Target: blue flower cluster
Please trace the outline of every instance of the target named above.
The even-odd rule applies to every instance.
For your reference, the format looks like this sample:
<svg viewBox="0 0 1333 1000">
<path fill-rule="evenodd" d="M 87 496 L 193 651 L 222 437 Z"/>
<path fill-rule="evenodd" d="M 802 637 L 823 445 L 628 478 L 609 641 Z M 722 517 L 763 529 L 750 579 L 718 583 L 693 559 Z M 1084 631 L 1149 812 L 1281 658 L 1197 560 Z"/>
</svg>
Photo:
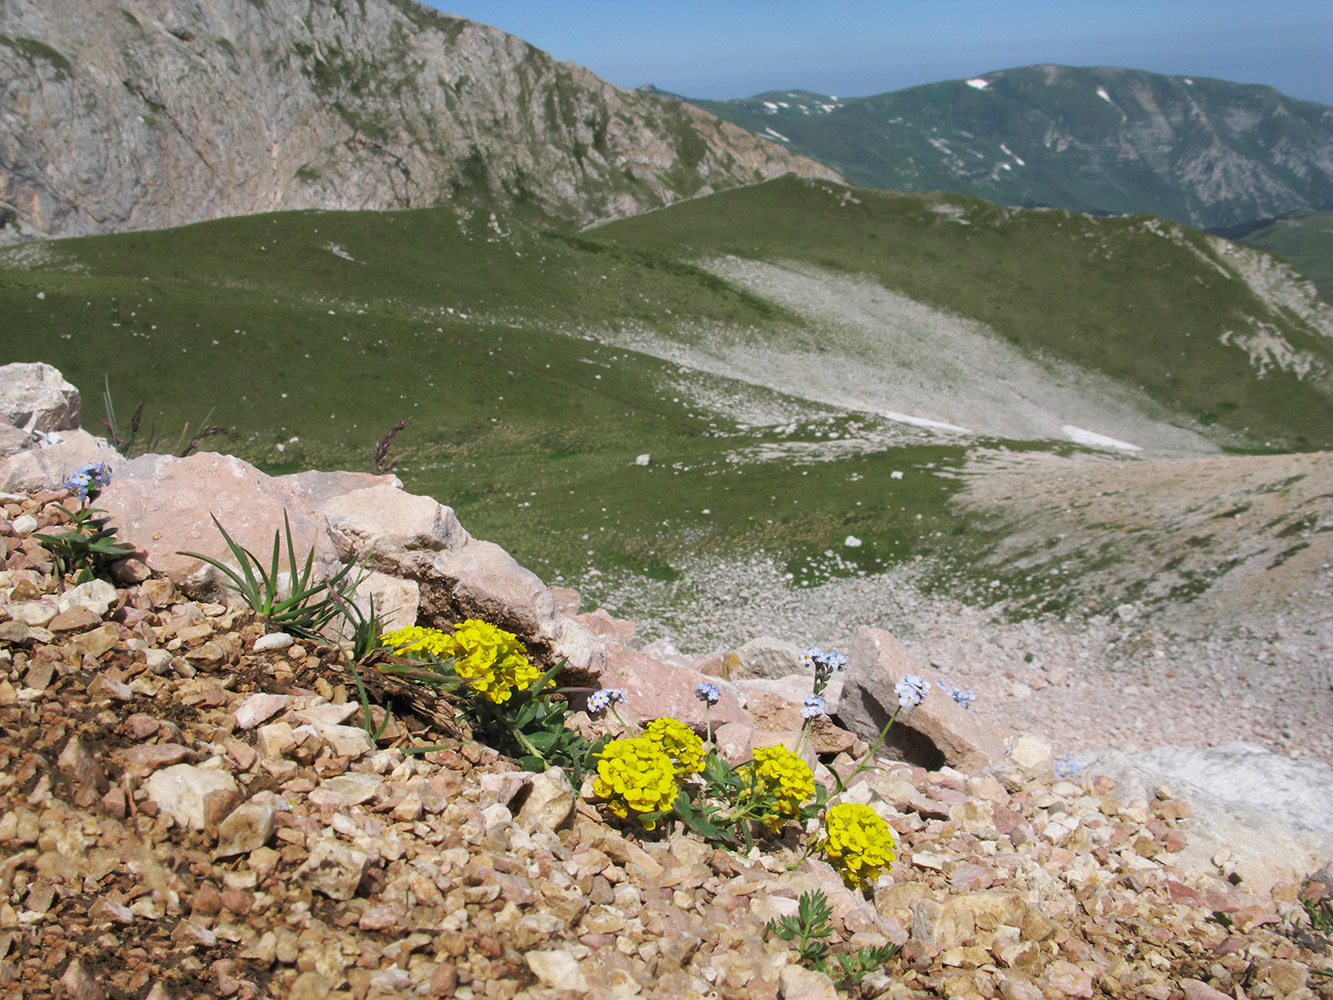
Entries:
<svg viewBox="0 0 1333 1000">
<path fill-rule="evenodd" d="M 905 709 L 917 706 L 921 704 L 929 690 L 929 683 L 920 675 L 909 674 L 904 676 L 895 684 L 895 692 L 898 698 L 900 707 Z"/>
<path fill-rule="evenodd" d="M 801 715 L 806 719 L 813 719 L 825 714 L 826 708 L 826 699 L 821 695 L 812 695 L 806 698 Z"/>
<path fill-rule="evenodd" d="M 1072 755 L 1068 753 L 1063 753 L 1054 762 L 1054 770 L 1057 777 L 1062 778 L 1070 778 L 1081 770 L 1082 766 L 1073 759 Z"/>
<path fill-rule="evenodd" d="M 956 686 L 947 686 L 941 681 L 937 681 L 938 686 L 954 701 L 965 709 L 969 707 L 971 703 L 976 697 L 975 692 L 962 689 Z"/>
<path fill-rule="evenodd" d="M 590 716 L 600 715 L 606 711 L 612 703 L 624 703 L 627 697 L 625 689 L 599 689 L 589 696 L 586 709 Z"/>
<path fill-rule="evenodd" d="M 716 684 L 709 682 L 700 682 L 696 688 L 695 696 L 710 706 L 718 703 L 720 699 L 720 689 Z"/>
<path fill-rule="evenodd" d="M 64 488 L 72 491 L 78 496 L 80 500 L 86 502 L 90 496 L 95 498 L 102 488 L 109 484 L 112 474 L 106 463 L 87 464 L 75 472 L 62 484 Z"/>
<path fill-rule="evenodd" d="M 847 656 L 833 652 L 825 653 L 820 648 L 812 646 L 806 649 L 803 654 L 801 660 L 803 666 L 814 670 L 817 679 L 826 678 L 835 671 L 843 669 L 847 662 Z"/>
</svg>

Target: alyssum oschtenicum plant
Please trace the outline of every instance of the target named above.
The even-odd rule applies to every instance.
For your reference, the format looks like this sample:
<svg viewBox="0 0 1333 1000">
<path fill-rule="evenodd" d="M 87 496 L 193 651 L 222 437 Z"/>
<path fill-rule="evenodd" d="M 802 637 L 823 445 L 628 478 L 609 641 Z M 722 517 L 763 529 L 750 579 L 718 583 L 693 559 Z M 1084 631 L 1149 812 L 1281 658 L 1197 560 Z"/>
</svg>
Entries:
<svg viewBox="0 0 1333 1000">
<path fill-rule="evenodd" d="M 71 512 L 68 529 L 59 534 L 33 534 L 51 555 L 58 588 L 63 590 L 66 576 L 75 574 L 75 584 L 88 582 L 107 569 L 109 564 L 132 555 L 135 551 L 133 546 L 112 540 L 117 529 L 106 526 L 110 518 L 96 516 L 105 513 L 89 505 L 109 483 L 112 475 L 106 463 L 84 465 L 61 485 L 80 501 L 78 510 Z"/>
<path fill-rule="evenodd" d="M 754 824 L 776 836 L 789 821 L 808 819 L 817 812 L 820 804 L 812 771 L 802 758 L 781 745 L 756 749 L 750 762 L 735 768 L 719 757 L 709 740 L 708 747 L 686 724 L 669 717 L 650 721 L 641 734 L 610 741 L 600 752 L 593 790 L 610 812 L 624 820 L 632 816 L 649 831 L 664 817 L 673 816 L 710 843 L 735 849 L 754 846 Z M 597 690 L 588 700 L 589 713 L 598 713 L 623 699 L 623 691 Z M 720 699 L 720 689 L 709 681 L 700 683 L 695 693 L 708 709 Z"/>
<path fill-rule="evenodd" d="M 811 694 L 802 710 L 804 721 L 795 752 L 780 745 L 756 748 L 750 761 L 735 768 L 720 758 L 712 744 L 710 707 L 720 700 L 720 688 L 712 682 L 699 683 L 696 694 L 704 703 L 708 745 L 676 719 L 659 719 L 647 725 L 641 733 L 609 742 L 600 754 L 593 790 L 611 813 L 623 819 L 634 817 L 649 831 L 665 818 L 672 817 L 710 843 L 728 848 L 753 847 L 756 836 L 777 836 L 797 823 L 803 831 L 814 818 L 823 816 L 818 835 L 808 839 L 804 857 L 816 852 L 837 869 L 851 888 L 864 891 L 884 872 L 896 857 L 896 844 L 888 824 L 867 805 L 832 802 L 862 770 L 866 770 L 900 712 L 920 704 L 930 689 L 925 680 L 916 674 L 902 677 L 895 688 L 900 704 L 864 758 L 845 779 L 834 773 L 835 792 L 815 780 L 810 766 L 800 757 L 815 721 L 825 713 L 824 693 L 831 675 L 846 663 L 845 657 L 811 647 L 803 659 L 816 672 Z M 623 692 L 603 689 L 588 699 L 590 714 L 610 709 L 625 697 Z"/>
<path fill-rule="evenodd" d="M 527 659 L 527 650 L 514 634 L 478 619 L 469 619 L 454 625 L 452 635 L 440 629 L 410 626 L 381 634 L 380 643 L 408 663 L 380 663 L 375 668 L 409 681 L 466 694 L 461 714 L 471 721 L 475 739 L 516 758 L 525 770 L 542 771 L 554 765 L 569 770 L 576 784 L 606 741 L 590 742 L 565 725 L 570 705 L 552 680 L 562 667 L 559 663 L 544 672 Z"/>
</svg>

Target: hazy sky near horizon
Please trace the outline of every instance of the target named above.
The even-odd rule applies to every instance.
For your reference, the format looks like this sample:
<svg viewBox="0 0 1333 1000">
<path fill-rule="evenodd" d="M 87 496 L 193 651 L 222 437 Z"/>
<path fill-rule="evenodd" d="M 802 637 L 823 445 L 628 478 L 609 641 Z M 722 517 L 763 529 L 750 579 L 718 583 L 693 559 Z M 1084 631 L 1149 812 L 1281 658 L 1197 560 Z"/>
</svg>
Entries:
<svg viewBox="0 0 1333 1000">
<path fill-rule="evenodd" d="M 562 60 L 572 60 L 612 83 L 633 88 L 647 83 L 692 98 L 739 98 L 770 90 L 802 89 L 843 97 L 862 96 L 1036 63 L 1122 66 L 1173 75 L 1199 76 L 1274 86 L 1289 96 L 1333 105 L 1333 3 L 1328 0 L 853 0 L 766 0 L 646 0 L 425 0 L 442 11 L 500 27 Z"/>
</svg>

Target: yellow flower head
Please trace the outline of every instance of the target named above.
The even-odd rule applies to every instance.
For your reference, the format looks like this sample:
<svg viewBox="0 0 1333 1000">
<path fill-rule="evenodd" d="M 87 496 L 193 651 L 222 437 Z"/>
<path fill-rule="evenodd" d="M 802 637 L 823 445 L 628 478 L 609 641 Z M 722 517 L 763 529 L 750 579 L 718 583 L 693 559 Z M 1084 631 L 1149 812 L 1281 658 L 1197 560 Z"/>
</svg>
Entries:
<svg viewBox="0 0 1333 1000">
<path fill-rule="evenodd" d="M 667 717 L 654 720 L 645 727 L 644 737 L 656 743 L 673 761 L 677 775 L 696 774 L 702 769 L 704 756 L 702 741 L 689 727 L 674 718 Z"/>
<path fill-rule="evenodd" d="M 450 637 L 439 629 L 422 627 L 413 625 L 380 634 L 381 646 L 390 647 L 399 655 L 418 652 L 438 657 L 446 656 L 447 641 Z"/>
<path fill-rule="evenodd" d="M 669 809 L 678 794 L 673 761 L 657 742 L 646 737 L 616 739 L 608 743 L 600 753 L 593 788 L 594 794 L 606 800 L 609 811 L 622 818 L 627 817 L 630 810 L 640 814 L 653 813 Z M 655 827 L 655 820 L 643 820 L 643 825 L 650 830 Z"/>
<path fill-rule="evenodd" d="M 542 676 L 542 671 L 526 659 L 526 649 L 514 634 L 477 619 L 469 619 L 454 626 L 454 635 L 449 635 L 437 630 L 414 626 L 382 634 L 382 645 L 391 646 L 399 653 L 423 652 L 439 658 L 453 658 L 453 671 L 469 683 L 473 690 L 495 704 L 507 702 L 515 690 L 526 690 Z"/>
<path fill-rule="evenodd" d="M 755 794 L 771 796 L 775 803 L 775 811 L 762 817 L 763 821 L 775 833 L 787 819 L 798 818 L 803 805 L 815 796 L 814 775 L 806 762 L 782 745 L 757 748 L 753 754 L 753 762 L 736 769 L 743 784 L 748 787 L 754 774 Z"/>
<path fill-rule="evenodd" d="M 896 844 L 891 830 L 886 822 L 868 806 L 854 803 L 842 803 L 829 808 L 825 815 L 823 836 L 817 847 L 832 866 L 838 869 L 849 886 L 859 890 L 872 884 L 888 867 L 896 857 Z"/>
</svg>

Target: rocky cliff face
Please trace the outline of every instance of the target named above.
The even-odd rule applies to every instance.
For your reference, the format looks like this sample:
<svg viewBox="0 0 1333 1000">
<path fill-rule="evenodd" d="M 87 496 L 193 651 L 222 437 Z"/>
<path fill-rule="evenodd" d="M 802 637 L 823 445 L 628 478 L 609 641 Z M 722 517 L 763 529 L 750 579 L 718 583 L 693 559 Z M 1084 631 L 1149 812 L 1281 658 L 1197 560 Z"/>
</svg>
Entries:
<svg viewBox="0 0 1333 1000">
<path fill-rule="evenodd" d="M 1202 78 L 1170 77 L 1129 69 L 1040 65 L 991 73 L 864 98 L 839 99 L 795 91 L 700 105 L 793 151 L 822 161 L 860 185 L 915 191 L 950 190 L 1013 205 L 1045 205 L 1085 212 L 1156 214 L 1200 228 L 1223 228 L 1297 211 L 1333 206 L 1333 108 L 1289 98 L 1271 88 Z"/>
<path fill-rule="evenodd" d="M 444 201 L 541 211 L 582 223 L 630 214 L 716 189 L 762 180 L 788 171 L 829 177 L 833 173 L 689 106 L 619 89 L 494 28 L 443 15 L 409 0 L 137 0 L 92 4 L 75 0 L 0 0 L 0 242 L 34 234 L 66 236 L 169 226 L 225 216 L 284 209 L 381 209 L 424 206 Z"/>
</svg>

